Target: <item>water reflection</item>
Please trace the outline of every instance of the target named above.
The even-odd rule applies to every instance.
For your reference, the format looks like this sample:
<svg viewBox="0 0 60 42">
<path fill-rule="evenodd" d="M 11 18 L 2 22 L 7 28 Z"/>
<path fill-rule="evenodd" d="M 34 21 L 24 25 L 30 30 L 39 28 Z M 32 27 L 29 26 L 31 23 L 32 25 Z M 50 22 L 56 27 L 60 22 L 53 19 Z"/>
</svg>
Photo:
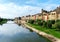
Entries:
<svg viewBox="0 0 60 42">
<path fill-rule="evenodd" d="M 28 28 L 26 29 L 29 29 L 30 32 L 32 32 L 34 31 Z"/>
<path fill-rule="evenodd" d="M 28 30 L 24 28 L 23 29 L 21 25 L 19 29 L 19 26 L 15 24 L 9 24 L 11 25 L 5 24 L 2 25 L 4 26 L 0 26 L 1 27 L 0 30 L 0 36 L 1 34 L 6 35 L 12 35 L 18 33 L 28 33 Z"/>
<path fill-rule="evenodd" d="M 2 27 L 0 24 L 0 42 L 48 42 L 50 41 L 46 39 L 41 36 L 37 35 L 35 32 L 31 32 L 31 30 L 26 28 L 22 26 L 18 26 L 18 25 L 11 21 L 6 22 L 8 23 L 2 25 Z"/>
<path fill-rule="evenodd" d="M 21 26 L 21 24 L 17 24 L 20 26 Z"/>
</svg>

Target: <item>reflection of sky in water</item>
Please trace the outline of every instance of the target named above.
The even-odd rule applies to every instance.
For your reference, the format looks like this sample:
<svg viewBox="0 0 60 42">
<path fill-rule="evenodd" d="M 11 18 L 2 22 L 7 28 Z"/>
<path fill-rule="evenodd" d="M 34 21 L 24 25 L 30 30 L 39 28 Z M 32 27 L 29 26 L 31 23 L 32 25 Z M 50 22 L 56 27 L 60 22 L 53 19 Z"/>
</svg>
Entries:
<svg viewBox="0 0 60 42">
<path fill-rule="evenodd" d="M 6 24 L 4 24 L 1 26 L 0 27 L 0 35 L 13 35 L 20 32 L 21 33 L 28 33 L 29 30 L 26 29 L 21 26 L 20 27 L 16 24 L 10 24 L 10 22 Z"/>
<path fill-rule="evenodd" d="M 16 25 L 18 24 L 13 24 L 15 23 L 10 21 L 8 22 L 7 23 L 2 25 L 2 27 L 0 24 L 0 42 L 47 42 L 47 40 L 41 36 L 38 35 L 34 32 L 30 32 L 30 30 L 25 28 L 21 26 Z"/>
</svg>

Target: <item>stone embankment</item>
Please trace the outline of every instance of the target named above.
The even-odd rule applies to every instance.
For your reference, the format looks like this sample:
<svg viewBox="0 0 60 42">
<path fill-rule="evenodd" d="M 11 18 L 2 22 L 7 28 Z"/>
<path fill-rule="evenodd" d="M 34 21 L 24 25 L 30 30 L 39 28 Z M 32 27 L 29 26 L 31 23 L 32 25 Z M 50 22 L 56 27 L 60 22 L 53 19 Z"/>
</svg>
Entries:
<svg viewBox="0 0 60 42">
<path fill-rule="evenodd" d="M 25 27 L 30 29 L 42 36 L 49 39 L 50 41 L 55 42 L 60 42 L 60 39 L 57 38 L 44 32 L 38 30 L 34 28 L 29 26 L 26 24 L 24 24 Z"/>
</svg>

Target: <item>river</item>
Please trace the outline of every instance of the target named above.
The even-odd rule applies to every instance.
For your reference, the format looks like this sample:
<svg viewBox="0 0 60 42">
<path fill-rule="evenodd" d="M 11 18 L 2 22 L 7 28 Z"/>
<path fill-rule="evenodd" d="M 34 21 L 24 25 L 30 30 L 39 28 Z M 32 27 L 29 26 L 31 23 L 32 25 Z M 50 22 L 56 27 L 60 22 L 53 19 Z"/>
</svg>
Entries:
<svg viewBox="0 0 60 42">
<path fill-rule="evenodd" d="M 40 36 L 36 33 L 20 25 L 20 26 L 16 24 L 12 21 L 8 21 L 8 22 L 2 25 L 0 25 L 0 42 L 51 42 L 49 40 L 41 36 Z"/>
</svg>

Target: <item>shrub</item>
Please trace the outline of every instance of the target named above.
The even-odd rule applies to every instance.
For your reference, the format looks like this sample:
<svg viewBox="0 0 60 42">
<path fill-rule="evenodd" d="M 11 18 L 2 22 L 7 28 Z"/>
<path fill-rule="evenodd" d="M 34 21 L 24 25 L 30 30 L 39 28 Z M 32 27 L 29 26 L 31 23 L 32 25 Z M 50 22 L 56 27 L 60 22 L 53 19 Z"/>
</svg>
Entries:
<svg viewBox="0 0 60 42">
<path fill-rule="evenodd" d="M 41 19 L 38 23 L 38 25 L 43 26 L 43 21 Z"/>
<path fill-rule="evenodd" d="M 51 20 L 51 23 L 54 24 L 55 24 L 55 20 Z"/>
<path fill-rule="evenodd" d="M 42 21 L 38 19 L 34 21 L 34 24 L 40 25 L 38 24 Z"/>
<path fill-rule="evenodd" d="M 60 30 L 60 22 L 56 22 L 53 27 L 59 30 Z"/>
<path fill-rule="evenodd" d="M 53 24 L 55 24 L 55 20 L 47 20 Z"/>
<path fill-rule="evenodd" d="M 52 23 L 49 19 L 49 21 L 47 21 L 47 27 L 50 28 L 52 27 Z"/>
<path fill-rule="evenodd" d="M 33 24 L 34 22 L 34 20 L 30 20 L 27 22 Z"/>
<path fill-rule="evenodd" d="M 56 20 L 56 22 L 60 22 L 60 20 Z"/>
<path fill-rule="evenodd" d="M 47 27 L 47 22 L 43 22 L 43 27 Z"/>
</svg>

